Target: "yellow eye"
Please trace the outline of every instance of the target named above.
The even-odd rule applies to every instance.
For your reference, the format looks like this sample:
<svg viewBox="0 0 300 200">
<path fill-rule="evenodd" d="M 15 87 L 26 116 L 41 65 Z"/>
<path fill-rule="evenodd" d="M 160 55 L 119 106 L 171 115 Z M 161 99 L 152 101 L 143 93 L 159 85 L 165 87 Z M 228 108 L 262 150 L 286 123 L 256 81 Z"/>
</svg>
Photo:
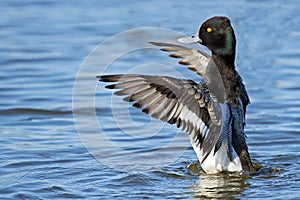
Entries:
<svg viewBox="0 0 300 200">
<path fill-rule="evenodd" d="M 212 32 L 212 28 L 208 27 L 206 30 L 208 31 L 206 32 L 210 32 L 208 33 Z"/>
</svg>

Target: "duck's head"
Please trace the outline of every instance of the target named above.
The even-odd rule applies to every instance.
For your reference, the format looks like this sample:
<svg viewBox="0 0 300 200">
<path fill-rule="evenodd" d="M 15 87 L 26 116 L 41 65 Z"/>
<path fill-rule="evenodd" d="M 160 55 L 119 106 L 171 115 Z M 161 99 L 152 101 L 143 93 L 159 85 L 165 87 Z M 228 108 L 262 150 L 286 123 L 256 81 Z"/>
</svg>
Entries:
<svg viewBox="0 0 300 200">
<path fill-rule="evenodd" d="M 198 42 L 206 47 L 211 50 L 213 54 L 218 55 L 233 55 L 235 54 L 235 50 L 236 42 L 234 31 L 231 25 L 230 20 L 226 17 L 216 16 L 218 17 L 213 17 L 205 21 L 201 26 L 198 33 L 188 37 L 179 38 L 178 41 L 182 43 L 193 43 Z"/>
</svg>

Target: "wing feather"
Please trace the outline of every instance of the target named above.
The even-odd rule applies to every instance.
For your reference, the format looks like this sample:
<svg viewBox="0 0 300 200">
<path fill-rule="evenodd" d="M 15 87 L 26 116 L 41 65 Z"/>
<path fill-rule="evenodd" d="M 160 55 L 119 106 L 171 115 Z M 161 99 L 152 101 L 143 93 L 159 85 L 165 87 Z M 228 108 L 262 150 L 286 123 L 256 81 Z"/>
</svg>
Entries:
<svg viewBox="0 0 300 200">
<path fill-rule="evenodd" d="M 156 118 L 171 124 L 175 124 L 183 130 L 187 132 L 194 147 L 200 147 L 200 156 L 199 161 L 203 162 L 215 145 L 219 137 L 220 131 L 220 126 L 217 122 L 222 118 L 222 114 L 217 103 L 214 103 L 209 94 L 206 85 L 203 83 L 198 84 L 190 80 L 183 80 L 165 76 L 151 76 L 143 75 L 127 74 L 125 75 L 116 75 L 98 76 L 99 80 L 105 82 L 118 82 L 114 84 L 106 86 L 106 88 L 113 89 L 119 89 L 113 94 L 120 95 L 125 95 L 124 101 L 134 102 L 133 107 L 141 108 L 143 112 L 149 114 L 151 117 Z"/>
<path fill-rule="evenodd" d="M 197 50 L 192 48 L 189 48 L 178 45 L 167 43 L 153 42 L 149 42 L 152 44 L 156 46 L 160 46 L 162 51 L 171 52 L 175 52 L 171 54 L 170 53 L 170 57 L 177 58 L 181 58 L 183 59 L 179 61 L 179 64 L 186 65 L 190 65 L 189 68 L 190 70 L 194 71 L 199 75 L 203 77 L 204 74 L 209 62 L 211 58 L 209 55 L 202 51 Z"/>
</svg>

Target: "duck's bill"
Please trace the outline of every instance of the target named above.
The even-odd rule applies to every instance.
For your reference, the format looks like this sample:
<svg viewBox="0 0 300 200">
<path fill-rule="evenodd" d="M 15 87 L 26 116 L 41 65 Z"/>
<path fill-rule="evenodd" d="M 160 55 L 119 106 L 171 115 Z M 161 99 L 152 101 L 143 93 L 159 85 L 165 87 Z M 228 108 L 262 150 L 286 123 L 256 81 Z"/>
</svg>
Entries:
<svg viewBox="0 0 300 200">
<path fill-rule="evenodd" d="M 189 44 L 194 43 L 198 43 L 196 42 L 202 43 L 202 40 L 199 38 L 198 33 L 195 33 L 194 35 L 186 37 L 182 37 L 176 40 L 179 41 L 177 42 Z"/>
</svg>

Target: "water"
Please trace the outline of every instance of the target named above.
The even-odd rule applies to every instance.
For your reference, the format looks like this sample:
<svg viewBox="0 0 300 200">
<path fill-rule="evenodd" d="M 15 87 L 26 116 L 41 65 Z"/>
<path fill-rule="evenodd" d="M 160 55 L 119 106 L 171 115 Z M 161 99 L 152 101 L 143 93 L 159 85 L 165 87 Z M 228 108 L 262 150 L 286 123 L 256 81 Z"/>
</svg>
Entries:
<svg viewBox="0 0 300 200">
<path fill-rule="evenodd" d="M 0 16 L 1 54 L 0 87 L 0 123 L 1 127 L 0 148 L 0 199 L 112 199 L 146 198 L 157 199 L 283 199 L 297 199 L 300 195 L 299 157 L 300 99 L 299 85 L 300 53 L 300 5 L 299 1 L 220 1 L 168 2 L 112 1 L 108 2 L 96 1 L 1 1 Z M 250 152 L 256 165 L 262 166 L 261 172 L 254 176 L 231 174 L 206 175 L 198 170 L 196 166 L 197 159 L 185 136 L 174 127 L 150 119 L 135 109 L 124 110 L 121 99 L 111 98 L 111 91 L 105 90 L 102 84 L 98 86 L 95 77 L 101 70 L 97 62 L 102 62 L 116 50 L 126 47 L 122 42 L 119 47 L 114 44 L 106 52 L 105 56 L 100 54 L 92 69 L 80 74 L 83 61 L 96 45 L 113 35 L 133 28 L 148 27 L 159 27 L 171 29 L 187 34 L 193 34 L 204 20 L 213 15 L 226 15 L 231 19 L 237 36 L 238 44 L 237 67 L 246 84 L 252 102 L 248 109 L 246 130 Z M 149 73 L 177 75 L 172 68 L 181 75 L 199 81 L 199 77 L 182 66 L 176 65 L 176 60 L 168 58 L 166 54 L 154 49 L 131 52 L 122 56 L 109 67 L 106 73 L 124 73 L 133 69 L 141 73 Z M 78 75 L 85 89 L 76 94 L 75 107 L 72 103 L 73 91 Z M 100 141 L 95 139 L 100 136 L 89 117 L 96 117 L 105 135 Z M 171 66 L 169 67 L 138 67 L 152 62 Z M 133 37 L 136 41 L 149 39 L 142 34 Z M 95 116 L 90 114 L 95 112 L 89 109 L 94 99 L 96 107 Z M 96 96 L 90 100 L 87 90 L 93 90 Z M 115 115 L 111 110 L 111 100 L 113 100 Z M 88 146 L 84 137 L 89 135 Z M 120 147 L 118 151 L 110 151 L 116 147 Z M 129 115 L 132 119 L 126 120 Z"/>
</svg>

